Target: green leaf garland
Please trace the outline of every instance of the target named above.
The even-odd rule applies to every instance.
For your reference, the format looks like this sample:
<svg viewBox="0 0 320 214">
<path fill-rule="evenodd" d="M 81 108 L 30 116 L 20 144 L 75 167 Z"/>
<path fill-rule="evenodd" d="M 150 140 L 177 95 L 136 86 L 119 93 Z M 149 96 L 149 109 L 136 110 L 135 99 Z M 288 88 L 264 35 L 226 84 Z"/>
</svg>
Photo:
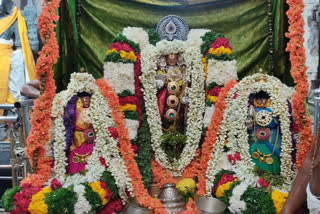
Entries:
<svg viewBox="0 0 320 214">
<path fill-rule="evenodd" d="M 1 205 L 5 210 L 6 212 L 10 212 L 15 208 L 14 203 L 14 197 L 17 192 L 21 191 L 22 188 L 18 186 L 16 186 L 12 188 L 7 190 L 6 191 L 3 195 L 1 199 Z"/>
<path fill-rule="evenodd" d="M 211 32 L 208 32 L 202 37 L 203 43 L 201 46 L 201 52 L 203 56 L 205 56 L 207 51 L 209 50 L 212 43 L 218 38 L 224 38 L 224 35 L 223 34 L 210 31 Z"/>
<path fill-rule="evenodd" d="M 51 214 L 62 214 L 66 213 L 70 214 L 74 214 L 74 208 L 75 204 L 77 201 L 77 194 L 73 191 L 73 187 L 69 187 L 68 189 L 64 188 L 58 188 L 50 192 L 45 194 L 45 203 L 47 204 L 48 208 L 48 213 Z"/>
<path fill-rule="evenodd" d="M 126 38 L 123 34 L 119 33 L 121 34 L 119 34 L 114 38 L 111 40 L 111 44 L 112 43 L 120 42 L 122 44 L 126 43 L 134 50 L 135 54 L 136 54 L 140 53 L 140 49 L 139 45 Z"/>
<path fill-rule="evenodd" d="M 92 210 L 97 210 L 101 208 L 102 206 L 102 202 L 100 196 L 94 191 L 92 189 L 88 184 L 83 184 L 85 187 L 85 193 L 84 195 L 85 197 L 88 201 L 92 208 Z"/>
<path fill-rule="evenodd" d="M 115 182 L 115 180 L 111 173 L 109 171 L 105 171 L 104 173 L 103 171 L 103 174 L 101 178 L 101 181 L 104 181 L 106 184 L 108 189 L 112 192 L 112 196 L 111 199 L 115 199 L 119 197 L 119 193 L 118 188 Z"/>
</svg>

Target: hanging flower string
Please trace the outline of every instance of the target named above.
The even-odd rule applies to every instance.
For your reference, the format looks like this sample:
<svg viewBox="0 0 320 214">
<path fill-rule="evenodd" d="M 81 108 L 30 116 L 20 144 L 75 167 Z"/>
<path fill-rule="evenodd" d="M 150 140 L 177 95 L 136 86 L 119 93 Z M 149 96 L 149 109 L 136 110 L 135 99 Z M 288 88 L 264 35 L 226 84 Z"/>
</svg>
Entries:
<svg viewBox="0 0 320 214">
<path fill-rule="evenodd" d="M 108 100 L 108 104 L 112 110 L 112 116 L 116 124 L 116 128 L 118 132 L 119 148 L 121 154 L 126 164 L 129 176 L 132 180 L 132 184 L 134 193 L 138 201 L 142 206 L 151 208 L 155 209 L 155 213 L 167 213 L 162 206 L 161 201 L 151 198 L 144 186 L 140 172 L 136 162 L 134 158 L 135 154 L 132 149 L 130 140 L 128 135 L 128 131 L 125 127 L 125 122 L 123 114 L 120 110 L 120 106 L 118 97 L 109 84 L 103 79 L 97 80 L 97 85 L 100 89 L 102 93 L 106 98 Z"/>
<path fill-rule="evenodd" d="M 33 166 L 34 174 L 28 176 L 20 183 L 32 183 L 33 186 L 41 186 L 48 180 L 51 172 L 51 159 L 46 154 L 46 150 L 44 147 L 49 138 L 49 132 L 51 120 L 51 104 L 54 97 L 56 88 L 53 77 L 54 73 L 52 69 L 53 65 L 57 62 L 59 48 L 58 47 L 56 37 L 54 30 L 59 17 L 56 13 L 57 9 L 59 6 L 60 0 L 45 0 L 43 4 L 44 6 L 38 20 L 38 24 L 40 31 L 40 35 L 44 45 L 42 49 L 39 53 L 39 57 L 36 66 L 36 78 L 45 80 L 44 90 L 38 99 L 34 101 L 33 113 L 31 115 L 31 121 L 30 119 L 31 129 L 30 134 L 27 140 L 27 144 L 26 153 L 29 157 L 30 163 Z"/>
<path fill-rule="evenodd" d="M 215 111 L 211 118 L 211 122 L 208 128 L 208 130 L 206 134 L 205 140 L 202 146 L 202 153 L 201 157 L 200 166 L 201 167 L 199 171 L 198 176 L 199 181 L 197 185 L 198 190 L 197 193 L 198 194 L 202 196 L 206 193 L 206 172 L 209 160 L 211 159 L 211 152 L 212 154 L 214 144 L 216 140 L 217 135 L 223 116 L 226 106 L 225 99 L 228 95 L 229 90 L 234 87 L 234 85 L 238 82 L 235 80 L 231 80 L 226 84 L 224 88 L 222 88 L 219 94 L 216 105 L 215 106 Z"/>
<path fill-rule="evenodd" d="M 121 154 L 126 164 L 129 176 L 131 178 L 132 182 L 133 191 L 138 201 L 142 206 L 147 207 L 153 210 L 155 214 L 163 214 L 168 213 L 162 206 L 161 202 L 157 199 L 153 199 L 148 193 L 144 186 L 140 172 L 136 162 L 134 158 L 135 154 L 132 148 L 128 133 L 128 131 L 125 127 L 125 122 L 123 114 L 120 110 L 120 106 L 118 97 L 109 84 L 103 79 L 97 80 L 97 85 L 100 89 L 103 95 L 105 96 L 112 111 L 112 116 L 116 124 L 116 128 L 118 132 L 119 148 Z M 189 200 L 186 211 L 182 212 L 182 214 L 190 214 L 194 213 L 194 209 L 191 207 L 195 207 L 193 200 Z"/>
<path fill-rule="evenodd" d="M 309 84 L 308 86 L 307 76 L 306 72 L 307 68 L 305 64 L 306 57 L 305 56 L 305 50 L 303 44 L 304 40 L 303 36 L 304 32 L 303 25 L 304 27 L 304 20 L 302 15 L 304 7 L 303 0 L 287 0 L 289 7 L 287 13 L 289 25 L 289 32 L 285 34 L 289 41 L 286 50 L 290 53 L 291 69 L 291 74 L 296 84 L 295 87 L 295 92 L 292 99 L 293 115 L 296 121 L 296 123 L 300 131 L 300 140 L 297 146 L 298 151 L 296 163 L 298 170 L 309 151 L 312 143 L 313 139 L 310 117 L 309 119 L 304 103 L 305 98 L 307 97 Z"/>
</svg>

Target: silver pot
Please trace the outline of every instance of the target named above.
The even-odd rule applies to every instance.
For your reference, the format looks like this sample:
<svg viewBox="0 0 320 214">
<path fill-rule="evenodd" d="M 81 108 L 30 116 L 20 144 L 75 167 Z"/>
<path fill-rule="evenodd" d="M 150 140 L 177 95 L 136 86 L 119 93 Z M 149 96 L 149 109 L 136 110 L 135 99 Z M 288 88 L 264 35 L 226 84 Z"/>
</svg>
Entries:
<svg viewBox="0 0 320 214">
<path fill-rule="evenodd" d="M 224 203 L 217 199 L 212 197 L 201 197 L 195 201 L 196 206 L 201 210 L 201 214 L 223 214 L 226 209 L 226 205 Z"/>
<path fill-rule="evenodd" d="M 186 209 L 186 206 L 182 199 L 182 197 L 178 192 L 176 189 L 176 185 L 173 183 L 167 183 L 163 185 L 159 196 L 159 200 L 160 200 L 164 208 L 165 208 L 167 212 L 172 213 L 177 213 L 182 211 Z"/>
<path fill-rule="evenodd" d="M 129 198 L 127 201 L 127 202 L 123 211 L 123 214 L 151 214 L 153 213 L 152 210 L 142 207 L 140 205 L 135 198 Z"/>
</svg>

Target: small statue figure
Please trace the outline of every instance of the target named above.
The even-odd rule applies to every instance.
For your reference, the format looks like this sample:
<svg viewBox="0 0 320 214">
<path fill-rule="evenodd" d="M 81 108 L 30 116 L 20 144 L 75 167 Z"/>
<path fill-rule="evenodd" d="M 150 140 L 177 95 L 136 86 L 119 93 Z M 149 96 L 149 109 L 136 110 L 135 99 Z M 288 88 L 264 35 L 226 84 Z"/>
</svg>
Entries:
<svg viewBox="0 0 320 214">
<path fill-rule="evenodd" d="M 172 53 L 164 57 L 164 56 L 159 59 L 159 65 L 156 77 L 156 81 L 158 90 L 158 101 L 159 111 L 162 119 L 164 131 L 177 131 L 184 134 L 185 115 L 186 109 L 186 103 L 181 102 L 185 100 L 187 84 L 185 76 L 185 68 L 184 61 L 181 55 Z"/>
<path fill-rule="evenodd" d="M 260 90 L 260 92 L 254 95 L 254 104 L 250 106 L 249 111 L 252 115 L 249 115 L 252 119 L 251 125 L 247 118 L 247 123 L 246 123 L 249 133 L 250 153 L 253 161 L 257 167 L 264 171 L 268 171 L 274 174 L 280 174 L 280 164 L 281 142 L 281 137 L 280 126 L 278 118 L 272 117 L 270 106 L 270 100 L 268 94 Z"/>
<path fill-rule="evenodd" d="M 76 110 L 75 115 L 76 115 L 75 128 L 74 133 L 73 142 L 70 148 L 70 151 L 68 155 L 68 168 L 67 173 L 74 174 L 80 172 L 84 170 L 87 163 L 88 159 L 92 153 L 95 143 L 95 132 L 92 123 L 90 113 L 90 104 L 91 94 L 85 92 L 81 92 L 83 93 L 78 93 L 78 98 Z"/>
</svg>

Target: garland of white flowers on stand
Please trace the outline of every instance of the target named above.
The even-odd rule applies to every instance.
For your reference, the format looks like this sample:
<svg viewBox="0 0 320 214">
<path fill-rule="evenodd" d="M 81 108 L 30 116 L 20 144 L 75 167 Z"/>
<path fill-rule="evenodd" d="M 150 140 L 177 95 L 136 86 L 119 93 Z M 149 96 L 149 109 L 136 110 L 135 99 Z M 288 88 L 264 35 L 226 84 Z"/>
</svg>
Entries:
<svg viewBox="0 0 320 214">
<path fill-rule="evenodd" d="M 203 66 L 201 60 L 200 50 L 192 47 L 186 48 L 185 42 L 178 40 L 170 41 L 162 40 L 156 44 L 156 47 L 150 45 L 141 51 L 141 62 L 142 72 L 141 81 L 143 86 L 144 98 L 146 105 L 146 111 L 151 134 L 152 146 L 155 153 L 155 159 L 161 166 L 169 170 L 173 176 L 180 176 L 183 170 L 192 160 L 198 147 L 201 135 L 204 109 L 205 105 L 204 82 L 204 77 Z M 160 115 L 157 102 L 157 90 L 155 81 L 155 77 L 157 70 L 157 61 L 160 56 L 169 54 L 171 53 L 180 53 L 184 57 L 186 64 L 186 72 L 185 76 L 187 81 L 192 83 L 192 87 L 188 88 L 189 102 L 189 106 L 187 115 L 188 119 L 187 131 L 186 132 L 187 140 L 180 159 L 170 163 L 166 154 L 161 147 L 161 136 L 163 135 Z"/>
<path fill-rule="evenodd" d="M 126 198 L 125 187 L 132 194 L 132 187 L 131 180 L 128 176 L 127 170 L 123 160 L 120 155 L 118 150 L 117 141 L 112 138 L 107 128 L 115 124 L 111 117 L 111 113 L 106 100 L 95 83 L 95 79 L 90 74 L 84 73 L 73 73 L 71 76 L 71 80 L 67 90 L 62 92 L 56 96 L 53 102 L 53 106 L 52 115 L 55 119 L 55 137 L 54 150 L 55 164 L 54 169 L 56 176 L 65 188 L 71 185 L 76 185 L 87 182 L 89 183 L 98 181 L 101 177 L 106 168 L 100 163 L 99 156 L 103 157 L 108 165 L 107 170 L 111 172 L 119 189 L 119 193 L 122 199 Z M 78 173 L 73 175 L 66 175 L 66 171 L 67 159 L 65 151 L 66 144 L 65 139 L 65 130 L 63 122 L 64 107 L 65 107 L 70 99 L 79 92 L 83 92 L 84 91 L 92 94 L 91 99 L 91 115 L 93 126 L 96 132 L 95 146 L 91 155 L 85 168 L 88 171 L 85 176 Z"/>
<path fill-rule="evenodd" d="M 250 94 L 256 93 L 262 90 L 266 92 L 270 96 L 271 104 L 270 108 L 273 117 L 279 117 L 282 135 L 281 142 L 281 170 L 280 174 L 286 179 L 284 185 L 282 186 L 283 190 L 288 191 L 295 173 L 292 169 L 292 165 L 291 154 L 292 150 L 290 126 L 290 122 L 287 103 L 287 97 L 284 97 L 281 91 L 284 86 L 277 78 L 266 75 L 262 75 L 267 81 L 257 81 L 257 78 L 261 77 L 262 74 L 256 74 L 245 78 L 232 89 L 229 92 L 226 102 L 226 110 L 224 114 L 224 118 L 221 124 L 216 144 L 210 160 L 208 164 L 208 168 L 206 173 L 207 179 L 206 188 L 207 194 L 210 194 L 212 189 L 215 175 L 219 170 L 219 164 L 223 150 L 225 140 L 228 136 L 228 141 L 227 146 L 230 154 L 237 152 L 240 152 L 241 160 L 236 162 L 231 169 L 241 181 L 243 181 L 249 185 L 255 185 L 257 182 L 259 177 L 253 174 L 254 164 L 251 159 L 249 148 L 247 128 L 245 125 L 245 121 L 247 117 L 248 107 L 248 98 Z M 239 97 L 234 98 L 235 93 Z"/>
</svg>

